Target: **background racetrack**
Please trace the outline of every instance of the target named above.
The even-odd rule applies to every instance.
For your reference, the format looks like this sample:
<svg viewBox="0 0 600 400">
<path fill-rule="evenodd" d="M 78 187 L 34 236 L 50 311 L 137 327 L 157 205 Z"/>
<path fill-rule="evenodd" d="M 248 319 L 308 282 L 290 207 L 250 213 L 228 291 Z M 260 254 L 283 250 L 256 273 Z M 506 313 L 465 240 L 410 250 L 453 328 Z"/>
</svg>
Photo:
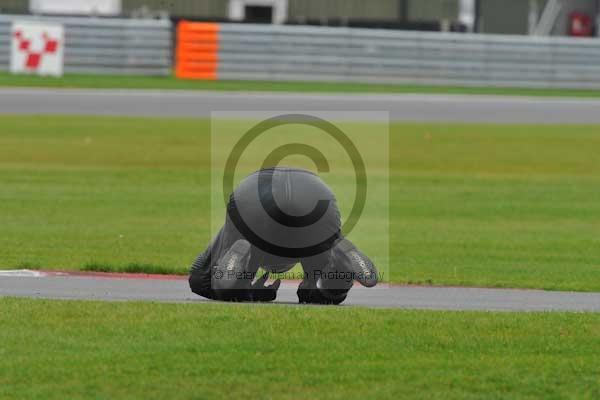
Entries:
<svg viewBox="0 0 600 400">
<path fill-rule="evenodd" d="M 128 90 L 108 89 L 102 90 L 76 89 L 0 88 L 0 114 L 26 114 L 133 116 L 208 118 L 212 111 L 306 111 L 343 111 L 346 119 L 357 121 L 354 111 L 388 111 L 392 121 L 447 122 L 556 124 L 600 124 L 600 100 L 592 98 L 496 96 L 453 95 L 433 94 L 362 94 L 310 93 L 228 92 L 179 91 L 159 90 Z"/>
</svg>

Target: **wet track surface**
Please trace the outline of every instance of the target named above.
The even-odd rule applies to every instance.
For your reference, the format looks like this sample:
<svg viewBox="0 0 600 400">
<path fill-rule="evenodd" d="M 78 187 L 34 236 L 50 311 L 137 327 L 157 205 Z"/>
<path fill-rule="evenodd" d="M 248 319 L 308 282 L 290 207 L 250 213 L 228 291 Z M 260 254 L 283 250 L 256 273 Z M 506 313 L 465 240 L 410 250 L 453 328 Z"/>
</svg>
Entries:
<svg viewBox="0 0 600 400">
<path fill-rule="evenodd" d="M 333 111 L 346 111 L 344 118 L 352 120 L 354 111 L 387 111 L 393 121 L 496 123 L 534 123 L 545 124 L 568 123 L 600 123 L 600 99 L 587 99 L 496 96 L 381 94 L 303 94 L 281 93 L 207 92 L 177 91 L 137 90 L 41 89 L 7 89 L 0 89 L 0 114 L 43 114 L 143 116 L 166 117 L 208 117 L 212 111 L 285 111 L 292 112 L 318 110 L 322 112 Z"/>
<path fill-rule="evenodd" d="M 557 292 L 533 290 L 493 289 L 442 287 L 388 286 L 382 285 L 372 289 L 356 287 L 352 290 L 343 306 L 360 306 L 365 307 L 452 310 L 521 311 L 591 311 L 600 312 L 600 293 Z M 30 297 L 35 298 L 115 301 L 143 301 L 203 303 L 207 301 L 191 293 L 186 278 L 156 277 L 137 279 L 131 276 L 123 278 L 99 274 L 71 276 L 67 275 L 14 273 L 12 277 L 5 273 L 0 273 L 0 296 Z M 276 303 L 297 304 L 296 290 L 299 282 L 283 282 Z"/>
</svg>

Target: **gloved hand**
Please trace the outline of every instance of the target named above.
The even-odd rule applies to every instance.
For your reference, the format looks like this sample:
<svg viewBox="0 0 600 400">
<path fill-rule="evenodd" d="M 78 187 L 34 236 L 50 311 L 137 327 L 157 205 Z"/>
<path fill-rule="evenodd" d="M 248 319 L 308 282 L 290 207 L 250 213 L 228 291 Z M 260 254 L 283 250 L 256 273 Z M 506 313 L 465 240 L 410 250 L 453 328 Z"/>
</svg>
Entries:
<svg viewBox="0 0 600 400">
<path fill-rule="evenodd" d="M 279 280 L 268 286 L 265 285 L 269 277 L 268 271 L 253 283 L 252 280 L 254 273 L 248 269 L 251 255 L 251 246 L 249 242 L 245 240 L 238 240 L 232 246 L 218 262 L 213 268 L 212 283 L 213 290 L 217 299 L 223 301 L 229 301 L 242 302 L 246 301 L 267 302 L 275 300 L 281 281 Z"/>
<path fill-rule="evenodd" d="M 277 291 L 279 288 L 281 283 L 281 279 L 278 279 L 270 285 L 268 286 L 265 285 L 269 277 L 269 272 L 267 271 L 259 278 L 253 283 L 251 287 L 250 292 L 251 301 L 260 302 L 267 302 L 274 301 L 277 295 Z"/>
</svg>

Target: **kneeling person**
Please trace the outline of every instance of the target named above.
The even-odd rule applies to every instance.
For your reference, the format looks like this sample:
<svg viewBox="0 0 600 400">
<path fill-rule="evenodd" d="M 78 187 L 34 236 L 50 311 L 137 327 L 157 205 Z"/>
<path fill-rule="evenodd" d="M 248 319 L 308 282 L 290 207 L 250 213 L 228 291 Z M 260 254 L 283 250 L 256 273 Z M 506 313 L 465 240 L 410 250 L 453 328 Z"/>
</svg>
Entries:
<svg viewBox="0 0 600 400">
<path fill-rule="evenodd" d="M 269 273 L 282 273 L 288 271 L 300 262 L 304 272 L 303 279 L 297 291 L 299 303 L 339 304 L 345 300 L 354 280 L 367 287 L 375 286 L 377 282 L 377 272 L 371 260 L 361 252 L 341 234 L 340 214 L 334 194 L 317 175 L 305 170 L 290 168 L 272 168 L 258 171 L 245 178 L 231 195 L 227 208 L 225 224 L 203 253 L 199 255 L 192 266 L 189 279 L 190 286 L 193 292 L 206 298 L 225 301 L 274 301 L 281 281 L 266 286 Z M 255 279 L 257 272 L 260 267 L 267 271 L 262 277 Z"/>
</svg>

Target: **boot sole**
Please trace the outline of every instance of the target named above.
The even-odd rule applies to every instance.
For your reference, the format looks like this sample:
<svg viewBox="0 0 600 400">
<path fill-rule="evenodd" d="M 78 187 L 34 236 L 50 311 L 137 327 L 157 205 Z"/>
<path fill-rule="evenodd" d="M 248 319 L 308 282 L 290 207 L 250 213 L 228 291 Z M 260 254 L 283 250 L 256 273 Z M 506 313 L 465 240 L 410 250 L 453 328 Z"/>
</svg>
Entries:
<svg viewBox="0 0 600 400">
<path fill-rule="evenodd" d="M 334 246 L 334 250 L 342 253 L 350 261 L 351 271 L 355 275 L 355 280 L 365 287 L 372 287 L 376 285 L 378 281 L 377 271 L 372 261 L 363 253 L 356 248 L 356 246 L 346 239 L 342 239 Z"/>
</svg>

